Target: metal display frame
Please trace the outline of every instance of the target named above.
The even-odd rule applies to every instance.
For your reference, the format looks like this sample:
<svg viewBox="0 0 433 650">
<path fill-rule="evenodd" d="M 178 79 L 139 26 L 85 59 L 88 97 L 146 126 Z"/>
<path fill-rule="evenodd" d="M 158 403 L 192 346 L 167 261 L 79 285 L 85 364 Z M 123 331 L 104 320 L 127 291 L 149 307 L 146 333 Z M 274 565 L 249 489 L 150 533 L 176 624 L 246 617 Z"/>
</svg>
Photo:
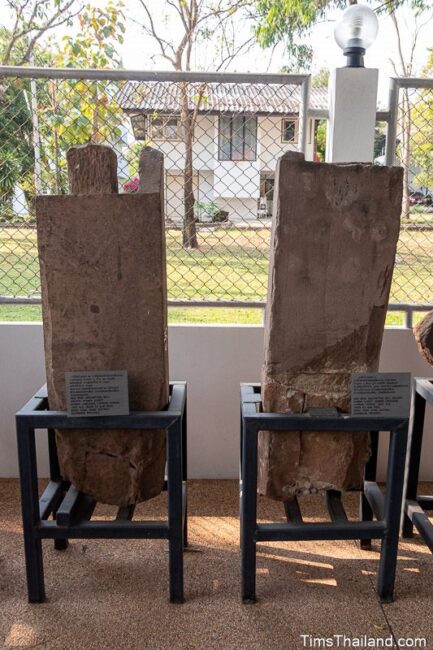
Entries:
<svg viewBox="0 0 433 650">
<path fill-rule="evenodd" d="M 403 492 L 409 418 L 393 417 L 363 417 L 339 414 L 335 416 L 324 415 L 267 413 L 263 412 L 260 393 L 260 384 L 241 384 L 241 475 L 240 482 L 242 599 L 244 603 L 256 603 L 256 543 L 268 541 L 361 540 L 362 548 L 369 549 L 372 539 L 382 539 L 378 577 L 377 593 L 381 602 L 392 602 L 393 598 Z M 258 452 L 257 447 L 259 431 L 335 431 L 359 433 L 369 431 L 372 435 L 372 454 L 365 470 L 365 478 L 360 503 L 361 521 L 349 521 L 341 499 L 341 493 L 331 490 L 325 494 L 331 522 L 304 522 L 296 496 L 284 504 L 287 523 L 257 523 L 257 468 Z M 377 446 L 379 432 L 390 431 L 386 495 L 385 498 L 376 482 Z"/>
<path fill-rule="evenodd" d="M 402 534 L 403 538 L 413 538 L 413 529 L 416 528 L 429 549 L 433 554 L 433 526 L 425 511 L 433 511 L 433 495 L 418 495 L 418 485 L 421 456 L 426 405 L 433 406 L 433 378 L 426 378 L 416 377 L 413 381 L 413 418 L 411 430 L 411 440 L 409 456 L 403 527 Z"/>
<path fill-rule="evenodd" d="M 42 552 L 42 539 L 53 539 L 56 550 L 66 550 L 69 539 L 167 539 L 169 547 L 169 596 L 172 603 L 184 603 L 183 564 L 183 551 L 187 543 L 187 389 L 186 382 L 171 382 L 169 403 L 166 410 L 151 412 L 132 412 L 128 415 L 96 417 L 68 417 L 66 412 L 49 410 L 46 386 L 41 388 L 16 415 L 17 437 L 28 597 L 30 603 L 39 603 L 45 601 L 45 591 Z M 142 430 L 144 436 L 149 429 L 162 429 L 166 431 L 167 445 L 167 478 L 164 487 L 168 495 L 168 516 L 166 521 L 133 521 L 134 505 L 119 507 L 115 520 L 91 521 L 96 504 L 94 500 L 80 492 L 61 477 L 55 438 L 55 429 L 120 429 Z M 39 499 L 35 436 L 35 429 L 47 429 L 50 467 L 50 481 Z"/>
</svg>

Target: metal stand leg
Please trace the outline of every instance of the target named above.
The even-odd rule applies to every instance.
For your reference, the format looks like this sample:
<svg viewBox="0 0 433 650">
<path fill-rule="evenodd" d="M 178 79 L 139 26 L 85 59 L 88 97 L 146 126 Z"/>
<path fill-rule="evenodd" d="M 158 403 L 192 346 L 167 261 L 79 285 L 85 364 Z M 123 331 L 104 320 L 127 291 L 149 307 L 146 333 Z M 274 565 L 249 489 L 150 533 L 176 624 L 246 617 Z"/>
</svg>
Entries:
<svg viewBox="0 0 433 650">
<path fill-rule="evenodd" d="M 393 597 L 398 546 L 403 490 L 403 485 L 407 444 L 407 425 L 390 433 L 390 443 L 387 476 L 387 485 L 385 507 L 386 535 L 382 542 L 378 579 L 378 594 L 381 602 L 393 602 Z"/>
<path fill-rule="evenodd" d="M 257 439 L 258 433 L 255 427 L 249 427 L 244 421 L 243 425 L 242 456 L 242 485 L 240 518 L 241 522 L 241 564 L 242 586 L 242 599 L 244 603 L 256 603 L 256 545 L 255 536 L 257 505 Z"/>
<path fill-rule="evenodd" d="M 169 532 L 169 569 L 170 603 L 184 603 L 183 578 L 183 537 L 184 533 L 182 525 L 182 424 L 177 422 L 167 430 L 168 448 L 168 510 Z"/>
<path fill-rule="evenodd" d="M 411 441 L 411 446 L 409 452 L 409 463 L 406 494 L 406 500 L 416 501 L 417 496 L 419 473 L 419 469 L 421 456 L 426 402 L 424 398 L 415 391 L 414 406 L 414 414 Z M 403 538 L 409 538 L 413 536 L 413 523 L 405 513 L 404 517 L 402 534 Z"/>
<path fill-rule="evenodd" d="M 371 455 L 365 467 L 364 480 L 367 481 L 376 481 L 378 448 L 378 431 L 370 432 L 371 448 Z M 360 497 L 360 517 L 361 521 L 373 521 L 373 512 L 369 503 L 365 496 L 364 491 L 362 491 Z M 360 541 L 361 550 L 371 550 L 371 540 L 365 539 Z"/>
<path fill-rule="evenodd" d="M 187 461 L 188 463 L 187 454 L 187 406 L 185 402 L 185 405 L 182 420 L 182 469 L 183 491 L 183 540 L 184 548 L 188 547 L 188 529 L 187 506 L 187 485 L 188 469 Z"/>
<path fill-rule="evenodd" d="M 50 479 L 53 481 L 62 481 L 59 464 L 56 444 L 55 431 L 54 429 L 48 429 L 49 462 L 50 470 Z M 54 546 L 55 550 L 63 551 L 68 548 L 68 539 L 54 539 Z M 58 502 L 53 509 L 53 517 L 55 518 L 57 510 L 64 496 L 64 492 L 59 499 Z"/>
<path fill-rule="evenodd" d="M 20 477 L 24 540 L 26 567 L 28 594 L 29 603 L 44 602 L 45 596 L 41 540 L 35 536 L 35 527 L 39 522 L 39 508 L 35 440 L 34 429 L 29 428 L 25 420 L 17 417 L 17 436 Z"/>
</svg>

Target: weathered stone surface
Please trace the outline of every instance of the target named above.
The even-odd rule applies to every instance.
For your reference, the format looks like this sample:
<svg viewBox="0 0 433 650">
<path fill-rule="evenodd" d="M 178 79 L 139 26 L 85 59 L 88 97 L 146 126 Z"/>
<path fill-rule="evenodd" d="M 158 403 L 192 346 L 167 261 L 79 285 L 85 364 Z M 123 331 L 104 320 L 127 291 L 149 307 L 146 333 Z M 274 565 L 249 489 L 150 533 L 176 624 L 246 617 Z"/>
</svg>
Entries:
<svg viewBox="0 0 433 650">
<path fill-rule="evenodd" d="M 422 357 L 431 365 L 433 365 L 433 310 L 427 313 L 426 315 L 413 329 L 418 349 Z"/>
<path fill-rule="evenodd" d="M 265 336 L 265 359 L 262 374 L 262 399 L 265 412 L 306 412 L 312 407 L 336 406 L 346 413 L 350 410 L 350 391 L 351 373 L 377 370 L 399 230 L 402 189 L 402 169 L 360 164 L 336 165 L 305 162 L 302 154 L 288 153 L 279 160 L 275 185 L 273 224 Z M 259 436 L 259 492 L 273 498 L 285 500 L 293 495 L 330 489 L 347 490 L 361 487 L 364 466 L 369 454 L 369 434 L 333 433 L 283 433 L 261 432 Z"/>
<path fill-rule="evenodd" d="M 157 192 L 131 195 L 105 194 L 82 196 L 40 196 L 36 200 L 39 255 L 41 273 L 45 349 L 49 403 L 52 409 L 66 409 L 64 372 L 68 371 L 105 370 L 128 370 L 130 410 L 158 410 L 168 403 L 168 368 L 167 345 L 165 237 L 161 195 Z M 161 431 L 144 432 L 128 430 L 61 430 L 56 433 L 62 474 L 78 488 L 101 502 L 122 505 L 138 502 L 158 495 L 163 487 L 165 460 L 165 433 Z"/>
<path fill-rule="evenodd" d="M 160 193 L 161 197 L 163 197 L 164 186 L 163 163 L 163 153 L 150 147 L 145 147 L 140 151 L 139 166 L 139 192 L 148 193 Z"/>
<path fill-rule="evenodd" d="M 68 150 L 67 155 L 68 175 L 71 194 L 109 194 L 118 192 L 117 163 L 117 157 L 114 151 L 108 146 L 89 144 L 73 147 Z"/>
</svg>

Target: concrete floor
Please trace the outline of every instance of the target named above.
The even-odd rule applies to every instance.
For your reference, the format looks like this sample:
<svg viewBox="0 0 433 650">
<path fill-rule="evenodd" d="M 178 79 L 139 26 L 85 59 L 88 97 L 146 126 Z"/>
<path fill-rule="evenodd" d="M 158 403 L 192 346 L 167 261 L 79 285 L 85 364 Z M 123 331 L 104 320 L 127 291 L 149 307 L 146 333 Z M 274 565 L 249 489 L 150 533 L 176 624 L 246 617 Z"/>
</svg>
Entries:
<svg viewBox="0 0 433 650">
<path fill-rule="evenodd" d="M 374 593 L 378 559 L 377 542 L 372 552 L 362 552 L 355 542 L 283 543 L 264 543 L 259 546 L 257 583 L 259 603 L 247 606 L 240 604 L 238 489 L 235 481 L 192 481 L 189 488 L 191 549 L 185 555 L 186 604 L 170 605 L 167 601 L 167 549 L 164 541 L 73 541 L 66 552 L 55 552 L 50 542 L 44 542 L 45 576 L 48 601 L 40 605 L 27 604 L 19 507 L 18 481 L 4 478 L 0 483 L 0 642 L 6 648 L 43 648 L 54 650 L 129 649 L 285 649 L 324 647 L 370 647 L 365 645 L 345 646 L 334 637 L 332 646 L 313 645 L 313 637 L 341 634 L 353 637 L 395 638 L 383 647 L 397 647 L 396 640 L 405 637 L 426 637 L 426 648 L 433 649 L 433 558 L 418 538 L 400 544 L 395 603 L 381 606 Z M 282 505 L 260 498 L 259 513 L 263 520 L 283 521 Z M 164 516 L 165 498 L 159 497 L 137 509 L 136 518 Z M 321 500 L 315 497 L 308 500 L 303 511 L 306 520 L 327 518 Z M 357 497 L 352 494 L 346 502 L 348 513 L 356 517 Z M 95 510 L 95 517 L 112 511 L 105 507 Z M 433 485 L 423 485 L 423 493 L 432 493 Z"/>
</svg>

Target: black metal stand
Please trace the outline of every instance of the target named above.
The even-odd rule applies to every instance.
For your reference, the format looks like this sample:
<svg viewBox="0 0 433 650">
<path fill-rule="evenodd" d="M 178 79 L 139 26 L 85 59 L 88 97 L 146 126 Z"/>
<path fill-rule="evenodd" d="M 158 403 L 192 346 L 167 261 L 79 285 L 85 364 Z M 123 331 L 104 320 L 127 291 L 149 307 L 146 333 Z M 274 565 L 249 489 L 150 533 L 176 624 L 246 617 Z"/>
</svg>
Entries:
<svg viewBox="0 0 433 650">
<path fill-rule="evenodd" d="M 256 543 L 266 541 L 332 540 L 360 539 L 366 548 L 372 539 L 382 539 L 377 591 L 381 602 L 392 602 L 395 579 L 407 440 L 408 418 L 336 416 L 303 414 L 293 415 L 266 413 L 262 412 L 259 384 L 241 384 L 241 542 L 242 598 L 244 603 L 256 602 Z M 340 492 L 328 491 L 326 497 L 331 522 L 305 523 L 296 498 L 285 504 L 287 523 L 257 524 L 257 444 L 258 434 L 260 430 L 275 431 L 331 431 L 372 432 L 372 457 L 367 467 L 363 491 L 361 497 L 361 521 L 348 521 L 341 499 Z M 388 461 L 387 488 L 385 499 L 375 481 L 377 452 L 378 431 L 391 431 Z"/>
<path fill-rule="evenodd" d="M 433 554 L 433 527 L 425 512 L 433 510 L 433 496 L 418 495 L 418 484 L 421 455 L 426 404 L 433 405 L 433 378 L 414 378 L 414 389 L 413 420 L 411 434 L 411 441 L 405 505 L 405 513 L 403 525 L 403 538 L 409 538 L 413 536 L 414 525 Z"/>
<path fill-rule="evenodd" d="M 45 596 L 41 539 L 53 539 L 57 550 L 67 549 L 68 539 L 167 539 L 169 543 L 169 583 L 170 603 L 180 603 L 184 602 L 183 581 L 183 550 L 187 543 L 187 499 L 186 490 L 187 468 L 186 385 L 183 381 L 170 384 L 170 401 L 166 410 L 154 412 L 132 412 L 126 416 L 96 417 L 68 417 L 65 412 L 49 410 L 45 386 L 18 412 L 16 417 L 25 553 L 29 602 L 44 602 Z M 168 495 L 168 521 L 132 521 L 134 506 L 120 507 L 115 520 L 97 521 L 90 520 L 97 503 L 61 478 L 55 440 L 55 429 L 165 429 L 167 437 L 167 480 L 165 485 Z M 35 438 L 35 429 L 46 429 L 48 433 L 50 468 L 50 482 L 39 499 Z"/>
</svg>

